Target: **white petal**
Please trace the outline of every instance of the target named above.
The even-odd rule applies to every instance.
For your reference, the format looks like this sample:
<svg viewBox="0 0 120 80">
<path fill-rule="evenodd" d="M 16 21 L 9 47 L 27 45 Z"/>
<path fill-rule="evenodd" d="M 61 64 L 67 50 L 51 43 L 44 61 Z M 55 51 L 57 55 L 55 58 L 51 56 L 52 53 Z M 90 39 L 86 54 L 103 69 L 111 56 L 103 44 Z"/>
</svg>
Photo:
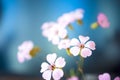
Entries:
<svg viewBox="0 0 120 80">
<path fill-rule="evenodd" d="M 49 64 L 45 62 L 44 61 L 41 65 L 41 72 L 40 70 L 41 73 L 47 70 L 49 66 Z"/>
<path fill-rule="evenodd" d="M 56 45 L 59 43 L 59 37 L 57 36 L 53 38 L 52 41 L 53 44 Z"/>
<path fill-rule="evenodd" d="M 67 35 L 67 30 L 65 29 L 60 29 L 59 32 L 59 34 L 58 34 L 60 38 L 65 38 Z"/>
<path fill-rule="evenodd" d="M 52 75 L 54 80 L 59 80 L 63 77 L 64 73 L 62 69 L 56 69 L 54 70 Z"/>
<path fill-rule="evenodd" d="M 30 41 L 25 41 L 17 48 L 21 51 L 22 50 L 31 50 L 32 49 L 34 45 L 32 41 L 28 40 Z"/>
<path fill-rule="evenodd" d="M 68 39 L 64 39 L 60 41 L 58 45 L 58 48 L 61 49 L 66 49 L 70 47 L 70 40 Z"/>
<path fill-rule="evenodd" d="M 46 80 L 51 80 L 51 76 L 52 72 L 51 70 L 46 70 L 48 71 L 43 72 L 42 77 Z"/>
<path fill-rule="evenodd" d="M 17 57 L 19 62 L 22 63 L 25 61 L 24 56 L 22 54 L 18 53 L 17 52 Z"/>
<path fill-rule="evenodd" d="M 86 47 L 90 49 L 95 50 L 95 42 L 93 41 L 89 41 L 85 44 L 85 48 Z"/>
<path fill-rule="evenodd" d="M 66 63 L 64 58 L 60 57 L 58 58 L 57 58 L 55 62 L 55 66 L 60 68 L 64 67 Z"/>
<path fill-rule="evenodd" d="M 25 54 L 24 52 L 24 55 L 25 59 L 29 60 L 32 59 L 31 55 L 30 54 L 26 52 Z"/>
<path fill-rule="evenodd" d="M 78 47 L 74 47 L 70 48 L 71 55 L 72 53 L 75 57 L 76 56 L 79 54 L 80 50 L 80 48 Z"/>
<path fill-rule="evenodd" d="M 87 48 L 83 48 L 81 51 L 81 56 L 85 58 L 92 55 L 92 51 L 91 50 Z"/>
<path fill-rule="evenodd" d="M 46 57 L 48 62 L 52 65 L 53 65 L 55 61 L 57 56 L 56 53 L 52 53 L 54 54 L 48 54 L 47 57 Z"/>
<path fill-rule="evenodd" d="M 82 44 L 87 43 L 85 42 L 89 40 L 89 39 L 88 35 L 87 37 L 85 37 L 80 35 L 79 38 L 79 39 Z"/>
<path fill-rule="evenodd" d="M 70 43 L 71 46 L 78 46 L 80 43 L 78 39 L 74 38 L 73 38 Z"/>
</svg>

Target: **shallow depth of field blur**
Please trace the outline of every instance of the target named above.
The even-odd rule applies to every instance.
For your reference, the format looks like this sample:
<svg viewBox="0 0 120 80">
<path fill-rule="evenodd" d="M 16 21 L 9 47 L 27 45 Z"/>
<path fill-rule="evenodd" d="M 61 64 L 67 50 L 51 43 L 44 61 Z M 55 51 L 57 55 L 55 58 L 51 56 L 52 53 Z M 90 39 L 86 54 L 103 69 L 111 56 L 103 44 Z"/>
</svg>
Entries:
<svg viewBox="0 0 120 80">
<path fill-rule="evenodd" d="M 76 9 L 81 8 L 85 10 L 83 21 L 83 26 L 75 25 L 75 29 L 72 31 L 73 30 L 68 30 L 69 35 L 71 35 L 71 37 L 75 37 L 77 38 L 80 34 L 85 36 L 89 36 L 91 40 L 95 41 L 96 45 L 96 49 L 91 56 L 85 59 L 84 67 L 85 73 L 86 74 L 97 74 L 101 73 L 108 72 L 115 75 L 120 75 L 120 8 L 119 10 L 120 1 L 118 0 L 84 0 L 86 1 L 80 0 L 0 0 L 0 75 L 24 75 L 37 76 L 41 77 L 40 70 L 40 66 L 43 61 L 45 61 L 45 58 L 48 53 L 52 53 L 54 52 L 58 53 L 59 56 L 63 56 L 66 60 L 67 64 L 64 69 L 66 72 L 73 67 L 76 67 L 74 60 L 79 58 L 75 57 L 74 58 L 74 59 L 70 57 L 66 54 L 65 50 L 60 50 L 54 45 L 50 42 L 48 42 L 47 38 L 43 37 L 41 31 L 41 26 L 44 22 L 55 21 L 56 21 L 58 17 L 65 13 L 72 11 Z M 38 45 L 41 49 L 41 51 L 36 57 L 29 61 L 27 61 L 22 64 L 20 64 L 17 60 L 17 55 L 18 47 L 24 40 L 32 40 L 37 47 Z M 95 22 L 97 17 L 97 15 L 101 12 L 105 13 L 108 18 L 110 22 L 110 26 L 108 29 L 104 29 L 100 27 L 93 31 L 90 27 L 91 23 Z"/>
</svg>

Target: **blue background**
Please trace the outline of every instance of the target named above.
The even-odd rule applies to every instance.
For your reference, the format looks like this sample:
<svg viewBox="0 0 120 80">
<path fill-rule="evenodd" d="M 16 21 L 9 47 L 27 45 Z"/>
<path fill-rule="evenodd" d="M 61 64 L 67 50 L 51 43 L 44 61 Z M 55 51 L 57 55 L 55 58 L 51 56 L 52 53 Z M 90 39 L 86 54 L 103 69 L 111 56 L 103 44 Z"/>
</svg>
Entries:
<svg viewBox="0 0 120 80">
<path fill-rule="evenodd" d="M 42 33 L 41 26 L 44 22 L 54 21 L 58 20 L 56 19 L 63 14 L 74 10 L 80 8 L 84 9 L 85 12 L 83 20 L 83 26 L 81 26 L 74 24 L 75 26 L 74 30 L 72 31 L 68 29 L 68 32 L 70 36 L 70 38 L 75 37 L 77 38 L 79 35 L 90 36 L 91 40 L 95 41 L 96 45 L 96 50 L 94 51 L 92 56 L 86 59 L 85 58 L 85 62 L 84 69 L 86 73 L 97 73 L 108 72 L 113 73 L 120 74 L 120 57 L 119 59 L 120 53 L 120 25 L 119 20 L 120 22 L 120 15 L 119 17 L 120 11 L 119 7 L 120 3 L 119 0 L 0 0 L 0 72 L 1 74 L 6 73 L 10 74 L 31 75 L 40 75 L 39 70 L 40 70 L 40 66 L 43 61 L 45 61 L 45 57 L 48 53 L 52 53 L 55 52 L 60 56 L 62 56 L 66 58 L 67 64 L 64 70 L 68 72 L 70 68 L 75 67 L 76 67 L 75 60 L 79 60 L 79 57 L 70 57 L 66 54 L 65 50 L 58 50 L 57 46 L 52 45 L 52 43 L 48 42 L 47 38 L 43 37 L 41 33 Z M 17 60 L 17 56 L 16 58 L 17 52 L 17 48 L 24 40 L 32 40 L 36 46 L 39 46 L 42 50 L 36 57 L 29 61 L 24 62 L 26 63 L 20 64 Z M 90 27 L 91 23 L 95 22 L 97 17 L 97 15 L 101 12 L 102 12 L 106 14 L 110 22 L 110 28 L 106 29 L 104 29 L 100 27 L 96 30 L 92 30 Z"/>
</svg>

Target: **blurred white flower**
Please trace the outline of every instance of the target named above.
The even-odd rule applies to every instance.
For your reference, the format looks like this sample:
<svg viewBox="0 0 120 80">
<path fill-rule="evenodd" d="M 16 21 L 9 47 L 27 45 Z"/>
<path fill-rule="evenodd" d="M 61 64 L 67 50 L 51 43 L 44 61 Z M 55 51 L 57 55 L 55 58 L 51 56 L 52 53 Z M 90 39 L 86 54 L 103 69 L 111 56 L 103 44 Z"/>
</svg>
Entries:
<svg viewBox="0 0 120 80">
<path fill-rule="evenodd" d="M 48 63 L 44 62 L 41 64 L 41 70 L 40 70 L 41 73 L 43 73 L 42 76 L 45 80 L 51 80 L 51 77 L 53 77 L 54 80 L 60 80 L 63 77 L 64 73 L 62 69 L 65 66 L 66 62 L 65 62 L 65 59 L 61 57 L 59 57 L 57 58 L 57 56 L 56 53 L 50 54 L 48 54 L 46 58 L 48 62 Z M 50 63 L 48 64 L 48 63 Z"/>
<path fill-rule="evenodd" d="M 84 10 L 82 9 L 76 9 L 74 13 L 74 15 L 73 15 L 75 20 L 82 20 L 84 16 L 83 13 L 84 15 Z"/>
<path fill-rule="evenodd" d="M 80 35 L 79 38 L 79 40 L 75 38 L 74 37 L 71 41 L 71 46 L 74 46 L 70 48 L 71 55 L 72 53 L 75 57 L 76 56 L 79 54 L 83 57 L 85 58 L 92 55 L 92 51 L 90 50 L 95 50 L 95 45 L 94 41 L 88 41 L 89 39 L 89 37 L 85 37 Z M 79 41 L 80 39 L 80 43 Z"/>
<path fill-rule="evenodd" d="M 57 21 L 61 26 L 62 24 L 62 27 L 66 27 L 70 24 L 77 20 L 82 20 L 84 12 L 84 10 L 82 9 L 75 9 L 77 10 L 67 13 L 66 13 L 59 17 Z"/>
<path fill-rule="evenodd" d="M 58 45 L 58 48 L 61 49 L 66 49 L 70 47 L 70 40 L 68 39 L 64 39 L 60 41 Z"/>
<path fill-rule="evenodd" d="M 32 41 L 25 41 L 18 47 L 18 51 L 17 56 L 19 62 L 22 63 L 26 60 L 29 60 L 33 57 L 30 55 L 30 51 L 33 49 L 34 45 Z"/>
<path fill-rule="evenodd" d="M 67 27 L 70 23 L 74 22 L 73 14 L 74 16 L 73 12 L 69 13 L 66 13 L 59 17 L 57 21 L 61 26 L 62 24 L 62 27 Z"/>
<path fill-rule="evenodd" d="M 67 30 L 59 24 L 54 22 L 49 22 L 51 23 L 44 23 L 42 26 L 42 32 L 43 36 L 48 38 L 48 41 L 50 41 L 54 44 L 57 45 L 59 43 L 60 39 L 62 39 L 66 37 L 67 35 Z"/>
<path fill-rule="evenodd" d="M 43 24 L 41 28 L 42 30 L 42 34 L 44 37 L 48 37 L 49 36 L 49 32 L 50 28 L 54 27 L 52 26 L 56 24 L 55 22 L 47 22 Z"/>
</svg>

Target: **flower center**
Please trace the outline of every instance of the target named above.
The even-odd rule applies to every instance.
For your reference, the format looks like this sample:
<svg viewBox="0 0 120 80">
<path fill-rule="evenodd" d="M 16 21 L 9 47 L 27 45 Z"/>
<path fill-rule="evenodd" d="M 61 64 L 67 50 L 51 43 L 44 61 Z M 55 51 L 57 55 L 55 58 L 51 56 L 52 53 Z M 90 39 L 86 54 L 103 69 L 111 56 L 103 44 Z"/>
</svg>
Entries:
<svg viewBox="0 0 120 80">
<path fill-rule="evenodd" d="M 49 69 L 52 70 L 56 69 L 55 68 L 55 65 L 50 65 Z"/>
<path fill-rule="evenodd" d="M 80 47 L 82 49 L 85 47 L 84 44 L 81 44 Z"/>
<path fill-rule="evenodd" d="M 59 31 L 57 31 L 59 30 L 55 31 L 55 34 L 58 35 Z"/>
</svg>

